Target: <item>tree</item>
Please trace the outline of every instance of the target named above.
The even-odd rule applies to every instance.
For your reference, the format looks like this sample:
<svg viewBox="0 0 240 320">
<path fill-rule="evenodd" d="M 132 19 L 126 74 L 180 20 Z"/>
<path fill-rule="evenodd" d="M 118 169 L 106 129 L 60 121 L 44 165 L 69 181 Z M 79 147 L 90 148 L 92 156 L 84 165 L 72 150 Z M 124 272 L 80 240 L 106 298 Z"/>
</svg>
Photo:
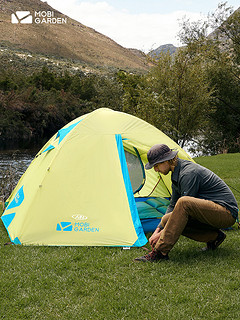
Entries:
<svg viewBox="0 0 240 320">
<path fill-rule="evenodd" d="M 109 108 L 119 111 L 123 111 L 123 89 L 121 84 L 117 79 L 117 75 L 100 75 L 96 77 L 95 76 L 95 81 L 94 85 L 96 92 L 96 94 L 94 100 L 98 108 L 104 108 L 102 107 Z"/>
<path fill-rule="evenodd" d="M 123 97 L 123 104 L 124 110 L 142 118 L 160 129 L 168 135 L 175 141 L 183 147 L 188 142 L 198 135 L 203 126 L 206 113 L 210 111 L 209 106 L 212 92 L 209 88 L 209 85 L 205 70 L 202 65 L 201 60 L 195 56 L 190 54 L 184 47 L 173 56 L 168 53 L 162 53 L 155 65 L 147 75 L 140 75 L 129 74 L 121 72 L 119 78 L 123 85 L 124 94 Z"/>
<path fill-rule="evenodd" d="M 163 119 L 168 122 L 168 129 L 166 133 L 174 140 L 183 147 L 186 142 L 190 141 L 199 134 L 199 132 L 204 125 L 206 113 L 209 113 L 209 106 L 212 92 L 209 88 L 209 83 L 206 75 L 206 71 L 199 58 L 190 54 L 185 48 L 181 48 L 173 57 L 168 54 L 163 54 L 160 58 L 157 64 L 151 71 L 151 79 L 153 91 L 161 96 L 160 112 Z"/>
<path fill-rule="evenodd" d="M 193 23 L 185 20 L 182 25 L 182 29 L 179 36 L 182 41 L 186 46 L 188 52 L 202 60 L 202 63 L 208 75 L 210 85 L 213 90 L 211 108 L 214 111 L 209 115 L 204 131 L 202 131 L 198 138 L 204 148 L 205 152 L 213 153 L 226 152 L 239 152 L 240 128 L 240 71 L 239 67 L 240 57 L 240 9 L 233 13 L 230 8 L 226 8 L 226 2 L 219 5 L 216 11 L 208 16 L 207 21 L 200 21 Z M 213 31 L 209 36 L 208 34 L 210 26 Z"/>
</svg>

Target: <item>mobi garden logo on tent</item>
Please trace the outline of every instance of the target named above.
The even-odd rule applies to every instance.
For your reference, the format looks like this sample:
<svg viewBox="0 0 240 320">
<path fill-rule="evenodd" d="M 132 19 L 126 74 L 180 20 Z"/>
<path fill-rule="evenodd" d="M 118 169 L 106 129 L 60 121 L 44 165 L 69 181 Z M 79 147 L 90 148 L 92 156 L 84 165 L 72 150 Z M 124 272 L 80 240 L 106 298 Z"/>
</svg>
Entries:
<svg viewBox="0 0 240 320">
<path fill-rule="evenodd" d="M 67 22 L 67 18 L 59 17 L 55 17 L 55 15 L 54 11 L 35 11 L 32 13 L 29 11 L 17 11 L 11 14 L 11 22 L 14 24 L 66 24 Z"/>
<path fill-rule="evenodd" d="M 100 229 L 95 227 L 91 227 L 90 223 L 77 222 L 73 223 L 69 222 L 59 222 L 56 227 L 56 231 L 67 231 L 84 232 L 99 232 Z"/>
</svg>

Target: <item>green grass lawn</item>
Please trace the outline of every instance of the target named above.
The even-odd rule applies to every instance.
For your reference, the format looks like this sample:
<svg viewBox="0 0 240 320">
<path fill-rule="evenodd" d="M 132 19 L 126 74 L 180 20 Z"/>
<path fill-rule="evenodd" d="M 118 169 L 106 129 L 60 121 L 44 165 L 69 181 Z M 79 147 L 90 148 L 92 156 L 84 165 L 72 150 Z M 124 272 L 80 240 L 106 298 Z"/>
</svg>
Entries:
<svg viewBox="0 0 240 320">
<path fill-rule="evenodd" d="M 237 154 L 224 154 L 208 157 L 203 157 L 195 158 L 194 160 L 201 165 L 202 165 L 208 168 L 213 171 L 219 176 L 229 185 L 233 192 L 236 198 L 239 205 L 240 205 L 240 153 L 235 153 Z"/>
<path fill-rule="evenodd" d="M 170 260 L 154 264 L 133 262 L 133 258 L 146 253 L 142 248 L 137 248 L 126 250 L 119 248 L 97 247 L 51 247 L 3 246 L 9 240 L 2 222 L 0 222 L 0 291 L 0 319 L 105 319 L 132 319 L 137 320 L 164 319 L 175 320 L 240 319 L 239 311 L 240 295 L 240 261 L 239 231 L 235 228 L 227 232 L 227 238 L 218 250 L 211 252 L 200 252 L 201 244 L 181 237 L 170 254 Z M 195 158 L 197 162 L 211 169 L 215 172 L 234 188 L 240 191 L 240 154 Z M 239 204 L 240 194 L 233 190 Z"/>
</svg>

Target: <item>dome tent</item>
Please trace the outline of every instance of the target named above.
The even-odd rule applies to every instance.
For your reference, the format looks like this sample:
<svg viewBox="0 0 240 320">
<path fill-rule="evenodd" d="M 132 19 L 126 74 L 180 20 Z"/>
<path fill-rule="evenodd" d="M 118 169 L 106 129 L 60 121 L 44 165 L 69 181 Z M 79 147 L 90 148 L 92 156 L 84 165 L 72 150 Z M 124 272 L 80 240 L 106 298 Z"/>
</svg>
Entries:
<svg viewBox="0 0 240 320">
<path fill-rule="evenodd" d="M 151 201 L 156 197 L 170 197 L 171 181 L 170 175 L 163 176 L 158 184 L 158 174 L 153 170 L 144 171 L 143 167 L 147 162 L 147 152 L 152 145 L 159 143 L 165 143 L 170 147 L 179 150 L 178 157 L 192 160 L 178 145 L 158 129 L 138 118 L 125 113 L 110 110 L 105 108 L 101 108 L 74 120 L 57 132 L 38 153 L 22 177 L 8 200 L 7 206 L 1 218 L 8 232 L 11 241 L 16 244 L 33 245 L 112 246 L 142 246 L 147 242 L 138 213 L 136 201 L 151 194 Z M 131 165 L 127 165 L 127 153 L 138 158 L 142 168 L 144 180 L 134 193 L 129 172 Z"/>
</svg>

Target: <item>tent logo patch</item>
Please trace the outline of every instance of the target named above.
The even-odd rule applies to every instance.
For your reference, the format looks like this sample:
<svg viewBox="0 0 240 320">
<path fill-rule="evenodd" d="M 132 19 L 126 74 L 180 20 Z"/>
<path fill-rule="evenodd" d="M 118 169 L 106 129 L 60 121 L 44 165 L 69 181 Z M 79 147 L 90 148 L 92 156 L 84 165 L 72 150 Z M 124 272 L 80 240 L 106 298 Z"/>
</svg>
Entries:
<svg viewBox="0 0 240 320">
<path fill-rule="evenodd" d="M 91 232 L 89 233 L 95 232 L 99 232 L 99 228 L 95 227 L 91 227 L 90 224 L 91 223 L 81 222 L 75 222 L 74 224 L 70 222 L 61 222 L 57 224 L 56 231 L 66 231 L 83 232 Z"/>
<path fill-rule="evenodd" d="M 92 227 L 91 228 L 90 223 L 79 222 L 75 222 L 74 227 L 74 231 L 77 232 L 99 232 L 99 228 Z"/>
<path fill-rule="evenodd" d="M 72 223 L 70 222 L 61 222 L 57 224 L 56 230 L 59 231 L 72 231 L 73 229 Z"/>
<path fill-rule="evenodd" d="M 84 216 L 85 215 L 76 214 L 71 217 L 74 218 L 76 220 L 87 220 L 88 217 Z"/>
</svg>

